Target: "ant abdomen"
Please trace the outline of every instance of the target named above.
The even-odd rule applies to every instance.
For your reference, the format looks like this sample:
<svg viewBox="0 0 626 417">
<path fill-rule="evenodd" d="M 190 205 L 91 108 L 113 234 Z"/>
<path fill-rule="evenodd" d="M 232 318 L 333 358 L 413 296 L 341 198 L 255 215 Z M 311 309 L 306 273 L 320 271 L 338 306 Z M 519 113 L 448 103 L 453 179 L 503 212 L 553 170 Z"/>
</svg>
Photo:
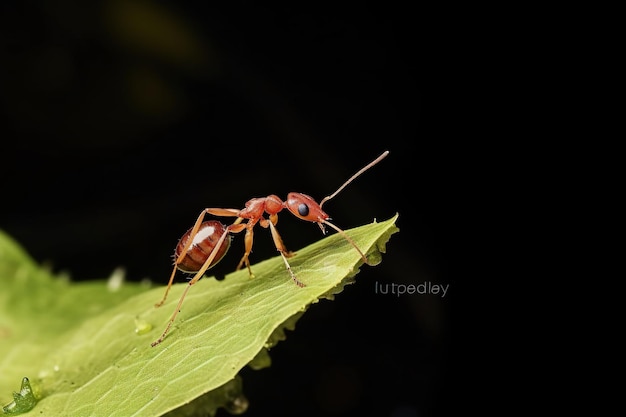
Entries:
<svg viewBox="0 0 626 417">
<path fill-rule="evenodd" d="M 214 250 L 217 243 L 221 236 L 226 232 L 226 228 L 221 222 L 214 220 L 202 222 L 185 256 L 176 266 L 180 270 L 187 273 L 193 273 L 199 271 Z M 217 264 L 224 256 L 227 252 L 231 243 L 232 237 L 228 235 L 220 246 L 209 268 Z M 179 260 L 182 251 L 190 236 L 193 228 L 190 228 L 180 239 L 175 249 L 174 258 Z"/>
</svg>

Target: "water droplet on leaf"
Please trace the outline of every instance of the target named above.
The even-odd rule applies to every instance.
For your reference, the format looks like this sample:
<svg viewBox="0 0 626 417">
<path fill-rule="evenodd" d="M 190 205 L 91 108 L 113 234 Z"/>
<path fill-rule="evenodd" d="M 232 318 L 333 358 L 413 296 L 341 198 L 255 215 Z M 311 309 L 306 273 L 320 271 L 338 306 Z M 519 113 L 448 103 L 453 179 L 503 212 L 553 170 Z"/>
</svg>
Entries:
<svg viewBox="0 0 626 417">
<path fill-rule="evenodd" d="M 118 291 L 122 286 L 124 282 L 125 278 L 125 270 L 120 267 L 115 269 L 109 278 L 107 282 L 107 287 L 109 291 L 114 292 Z"/>
<path fill-rule="evenodd" d="M 151 324 L 144 320 L 139 319 L 135 319 L 135 332 L 137 335 L 141 335 L 146 334 L 152 330 L 152 326 Z"/>
<path fill-rule="evenodd" d="M 34 395 L 28 378 L 24 377 L 22 381 L 21 389 L 19 393 L 13 393 L 14 401 L 7 405 L 3 407 L 3 412 L 6 414 L 21 414 L 29 411 L 35 407 L 37 400 Z"/>
</svg>

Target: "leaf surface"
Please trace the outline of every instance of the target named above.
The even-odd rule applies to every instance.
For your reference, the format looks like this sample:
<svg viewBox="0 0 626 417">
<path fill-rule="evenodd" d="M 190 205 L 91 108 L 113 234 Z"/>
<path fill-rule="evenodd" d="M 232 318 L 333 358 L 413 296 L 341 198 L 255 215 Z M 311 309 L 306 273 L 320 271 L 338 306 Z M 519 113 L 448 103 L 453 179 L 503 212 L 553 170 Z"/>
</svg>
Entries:
<svg viewBox="0 0 626 417">
<path fill-rule="evenodd" d="M 292 270 L 306 286 L 302 288 L 294 285 L 280 256 L 252 265 L 256 278 L 249 278 L 247 270 L 234 272 L 221 281 L 205 277 L 190 289 L 175 323 L 165 340 L 154 348 L 149 345 L 161 334 L 187 283 L 174 284 L 166 303 L 158 309 L 153 306 L 163 296 L 164 287 L 146 289 L 146 285 L 126 283 L 112 290 L 106 281 L 74 283 L 52 276 L 33 262 L 8 236 L 0 233 L 0 397 L 0 405 L 9 404 L 23 377 L 29 377 L 39 403 L 23 416 L 155 416 L 162 415 L 234 380 L 241 369 L 252 361 L 261 364 L 265 349 L 284 337 L 284 328 L 292 328 L 295 321 L 309 306 L 322 298 L 330 298 L 352 280 L 362 262 L 356 250 L 337 233 L 298 251 L 290 260 Z M 345 231 L 367 255 L 370 264 L 379 263 L 389 237 L 398 230 L 395 226 L 397 215 L 386 221 Z"/>
</svg>

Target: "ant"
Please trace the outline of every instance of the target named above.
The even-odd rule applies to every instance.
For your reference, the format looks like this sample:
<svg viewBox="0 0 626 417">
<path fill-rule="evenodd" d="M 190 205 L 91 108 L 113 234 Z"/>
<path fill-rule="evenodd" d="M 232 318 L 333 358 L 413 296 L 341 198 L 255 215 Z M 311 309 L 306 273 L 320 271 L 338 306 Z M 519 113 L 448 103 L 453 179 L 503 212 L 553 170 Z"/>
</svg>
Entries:
<svg viewBox="0 0 626 417">
<path fill-rule="evenodd" d="M 330 216 L 322 210 L 322 205 L 334 197 L 356 178 L 387 156 L 390 151 L 386 151 L 352 176 L 332 194 L 322 199 L 319 204 L 311 197 L 305 194 L 293 192 L 289 193 L 285 202 L 274 194 L 263 198 L 253 198 L 248 201 L 243 209 L 207 208 L 201 212 L 192 228 L 187 231 L 179 241 L 175 250 L 175 263 L 163 299 L 154 306 L 160 307 L 165 301 L 172 285 L 177 270 L 195 274 L 186 287 L 162 335 L 150 345 L 155 347 L 164 340 L 180 309 L 188 291 L 204 274 L 207 270 L 217 264 L 225 255 L 229 248 L 232 239 L 231 234 L 239 233 L 245 230 L 245 252 L 237 267 L 237 271 L 245 264 L 249 272 L 250 278 L 254 277 L 249 260 L 253 244 L 253 228 L 258 223 L 264 228 L 269 228 L 276 248 L 282 257 L 287 270 L 295 284 L 300 287 L 306 286 L 294 274 L 287 259 L 296 254 L 287 250 L 275 226 L 278 220 L 278 213 L 285 208 L 295 216 L 303 220 L 316 223 L 325 235 L 327 226 L 331 227 L 343 236 L 356 250 L 367 265 L 367 258 L 350 237 L 340 228 L 329 222 Z M 238 218 L 228 227 L 215 220 L 203 221 L 206 214 L 217 216 Z"/>
</svg>

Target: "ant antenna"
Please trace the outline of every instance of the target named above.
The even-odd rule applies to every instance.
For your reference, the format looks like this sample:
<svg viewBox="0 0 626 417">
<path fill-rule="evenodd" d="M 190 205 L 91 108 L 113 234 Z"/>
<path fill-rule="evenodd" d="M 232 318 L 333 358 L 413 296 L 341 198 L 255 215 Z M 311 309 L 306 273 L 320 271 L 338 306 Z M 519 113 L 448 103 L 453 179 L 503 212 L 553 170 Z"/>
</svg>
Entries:
<svg viewBox="0 0 626 417">
<path fill-rule="evenodd" d="M 319 205 L 321 210 L 323 203 L 333 198 L 350 183 L 364 172 L 385 158 L 389 153 L 389 151 L 384 151 L 381 155 L 361 169 L 351 177 L 332 194 L 322 199 Z M 359 253 L 365 264 L 370 264 L 366 256 L 358 247 L 354 241 L 341 229 L 327 220 L 319 218 L 318 224 L 325 235 L 325 230 L 324 225 L 331 227 L 347 240 L 356 250 Z"/>
<path fill-rule="evenodd" d="M 351 177 L 331 195 L 323 198 L 319 205 L 320 209 L 324 203 L 334 197 L 341 191 L 350 183 L 364 172 L 370 168 L 375 165 L 383 159 L 389 154 L 389 151 L 385 151 L 378 157 L 367 165 L 361 169 Z"/>
</svg>

